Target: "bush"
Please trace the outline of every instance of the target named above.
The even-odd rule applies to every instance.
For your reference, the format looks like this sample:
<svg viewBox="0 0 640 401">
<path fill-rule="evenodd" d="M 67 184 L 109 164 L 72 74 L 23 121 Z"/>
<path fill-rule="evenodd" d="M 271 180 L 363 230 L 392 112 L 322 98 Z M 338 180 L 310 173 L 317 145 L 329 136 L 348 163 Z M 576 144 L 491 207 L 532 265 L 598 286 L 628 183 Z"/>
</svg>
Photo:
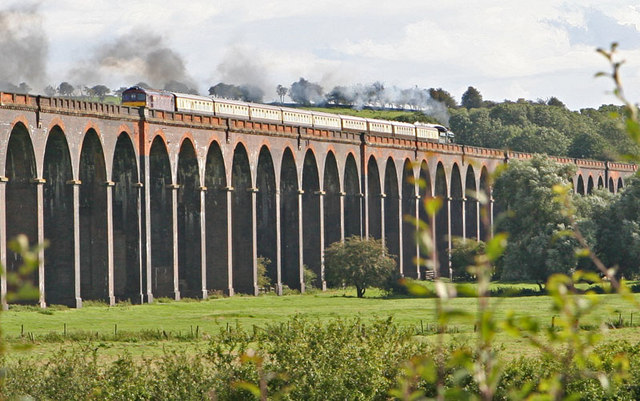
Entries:
<svg viewBox="0 0 640 401">
<path fill-rule="evenodd" d="M 477 241 L 473 239 L 454 238 L 451 256 L 451 263 L 453 274 L 452 279 L 459 281 L 470 281 L 475 279 L 475 276 L 468 271 L 468 267 L 476 264 L 476 256 L 485 253 L 485 243 L 481 241 Z"/>
<path fill-rule="evenodd" d="M 354 285 L 356 289 L 358 298 L 362 298 L 368 287 L 384 288 L 396 266 L 395 260 L 389 256 L 387 251 L 381 241 L 370 238 L 361 238 L 357 236 L 353 236 L 342 242 L 337 242 L 331 245 L 325 252 L 325 276 L 328 285 L 333 286 Z"/>
</svg>

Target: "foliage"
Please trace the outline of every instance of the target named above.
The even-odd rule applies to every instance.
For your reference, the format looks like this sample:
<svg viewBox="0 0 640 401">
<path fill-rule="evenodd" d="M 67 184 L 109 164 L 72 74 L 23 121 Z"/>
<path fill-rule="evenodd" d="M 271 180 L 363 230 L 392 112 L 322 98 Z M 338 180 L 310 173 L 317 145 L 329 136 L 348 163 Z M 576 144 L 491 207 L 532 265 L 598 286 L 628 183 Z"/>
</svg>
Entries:
<svg viewBox="0 0 640 401">
<path fill-rule="evenodd" d="M 557 185 L 569 185 L 569 177 L 573 176 L 575 167 L 571 165 L 562 165 L 542 156 L 535 156 L 531 159 L 524 161 L 512 161 L 496 178 L 494 196 L 501 201 L 500 208 L 506 211 L 504 218 L 498 221 L 497 230 L 509 234 L 509 242 L 504 255 L 500 260 L 501 278 L 506 280 L 523 279 L 545 282 L 553 273 L 568 273 L 576 267 L 576 258 L 573 250 L 579 244 L 573 239 L 563 234 L 572 228 L 569 218 L 564 214 L 560 204 L 555 200 L 556 196 L 553 187 Z"/>
<path fill-rule="evenodd" d="M 457 105 L 457 103 L 451 94 L 445 90 L 441 88 L 429 88 L 429 94 L 433 100 L 444 104 L 448 108 L 455 108 Z"/>
<path fill-rule="evenodd" d="M 348 238 L 343 242 L 336 242 L 325 250 L 325 278 L 329 286 L 352 285 L 356 287 L 358 298 L 362 298 L 367 288 L 372 287 L 382 288 L 396 266 L 395 260 L 388 256 L 388 252 L 380 240 L 353 236 Z"/>
<path fill-rule="evenodd" d="M 593 219 L 596 225 L 595 239 L 592 241 L 597 255 L 602 258 L 603 262 L 609 266 L 617 266 L 617 277 L 634 277 L 640 275 L 640 177 L 635 176 L 630 179 L 622 192 L 610 203 L 594 214 Z"/>
<path fill-rule="evenodd" d="M 469 109 L 474 108 L 478 108 L 483 106 L 483 100 L 482 96 L 479 91 L 475 87 L 469 86 L 467 90 L 462 96 L 461 101 L 461 106 Z"/>
<path fill-rule="evenodd" d="M 515 102 L 507 101 L 493 105 L 485 102 L 477 108 L 468 108 L 450 109 L 450 127 L 456 134 L 456 141 L 461 144 L 502 149 L 511 149 L 525 152 L 605 160 L 620 160 L 625 154 L 639 154 L 640 148 L 626 134 L 624 128 L 620 126 L 623 118 L 623 109 L 617 106 L 603 106 L 598 109 L 583 109 L 579 111 L 568 110 L 560 101 L 552 97 L 547 104 L 523 101 Z"/>
<path fill-rule="evenodd" d="M 272 284 L 271 280 L 267 273 L 267 268 L 271 261 L 270 259 L 261 256 L 257 258 L 257 284 L 260 289 L 265 289 L 267 290 L 271 288 Z"/>
<path fill-rule="evenodd" d="M 74 86 L 65 81 L 66 82 L 63 82 L 58 86 L 57 91 L 60 95 L 65 96 L 70 96 L 74 93 L 75 89 Z"/>
<path fill-rule="evenodd" d="M 283 102 L 284 104 L 284 98 L 287 94 L 289 89 L 279 84 L 276 88 L 276 92 L 280 100 L 281 105 Z"/>
<path fill-rule="evenodd" d="M 475 264 L 476 257 L 484 253 L 485 249 L 485 243 L 474 239 L 454 238 L 451 256 L 451 267 L 453 271 L 453 279 L 457 281 L 470 281 L 474 279 L 473 275 L 469 273 L 468 268 Z"/>
<path fill-rule="evenodd" d="M 316 273 L 305 265 L 303 265 L 303 281 L 305 285 L 305 288 L 309 290 L 312 289 L 316 287 L 316 283 L 318 278 Z"/>
</svg>

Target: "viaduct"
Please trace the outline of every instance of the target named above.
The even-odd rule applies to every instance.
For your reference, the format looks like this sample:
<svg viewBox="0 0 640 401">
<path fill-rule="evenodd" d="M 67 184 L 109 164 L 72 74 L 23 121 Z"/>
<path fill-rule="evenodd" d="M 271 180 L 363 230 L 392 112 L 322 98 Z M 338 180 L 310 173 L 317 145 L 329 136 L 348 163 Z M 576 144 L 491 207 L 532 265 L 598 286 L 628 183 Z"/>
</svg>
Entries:
<svg viewBox="0 0 640 401">
<path fill-rule="evenodd" d="M 432 225 L 440 265 L 446 266 L 452 236 L 487 239 L 491 232 L 480 220 L 493 221 L 493 198 L 488 202 L 486 216 L 473 194 L 480 190 L 491 194 L 489 175 L 507 160 L 532 157 L 526 154 L 366 133 L 327 130 L 230 118 L 133 108 L 59 98 L 0 93 L 0 261 L 10 273 L 18 268 L 20 259 L 6 247 L 8 239 L 25 232 L 33 243 L 49 242 L 31 279 L 40 287 L 39 305 L 64 304 L 80 308 L 83 300 L 150 302 L 156 297 L 205 297 L 213 292 L 257 294 L 257 259 L 261 256 L 272 260 L 266 271 L 280 294 L 284 286 L 304 291 L 303 265 L 317 273 L 319 286 L 324 286 L 323 253 L 326 246 L 352 235 L 379 237 L 397 258 L 400 274 L 419 278 L 427 273 L 414 234 L 415 227 L 404 216 L 427 219 L 421 201 L 435 196 L 443 198 L 443 207 Z M 560 162 L 575 163 L 578 168 L 573 184 L 576 191 L 584 194 L 599 186 L 616 193 L 637 167 L 629 164 L 558 158 Z M 1 284 L 3 303 L 9 286 L 4 275 Z"/>
</svg>

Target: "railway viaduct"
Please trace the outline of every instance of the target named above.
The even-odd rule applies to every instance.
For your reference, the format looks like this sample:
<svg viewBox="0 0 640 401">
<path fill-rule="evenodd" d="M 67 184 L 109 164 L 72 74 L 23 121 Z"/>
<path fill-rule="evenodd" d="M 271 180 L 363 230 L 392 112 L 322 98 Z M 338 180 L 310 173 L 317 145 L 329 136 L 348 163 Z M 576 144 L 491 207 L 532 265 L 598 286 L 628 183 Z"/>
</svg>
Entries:
<svg viewBox="0 0 640 401">
<path fill-rule="evenodd" d="M 156 297 L 205 297 L 215 291 L 231 295 L 237 292 L 257 294 L 257 259 L 261 256 L 271 260 L 267 272 L 279 293 L 286 286 L 304 291 L 302 270 L 305 265 L 317 273 L 319 286 L 324 286 L 322 261 L 324 247 L 354 234 L 381 238 L 397 260 L 400 274 L 418 278 L 426 272 L 412 225 L 404 216 L 426 219 L 422 201 L 438 195 L 445 201 L 432 226 L 440 266 L 446 266 L 452 236 L 487 239 L 493 219 L 493 198 L 483 207 L 472 194 L 481 191 L 491 194 L 489 175 L 502 163 L 532 155 L 449 144 L 418 142 L 413 139 L 354 132 L 326 130 L 221 117 L 168 112 L 56 98 L 0 93 L 0 262 L 14 272 L 21 261 L 7 247 L 7 239 L 25 232 L 33 243 L 50 241 L 32 278 L 40 289 L 39 305 L 64 304 L 81 308 L 83 300 L 150 302 Z M 599 186 L 616 193 L 637 167 L 628 164 L 559 158 L 561 162 L 578 164 L 573 188 L 584 194 Z M 2 278 L 2 297 L 7 293 L 7 280 Z"/>
</svg>

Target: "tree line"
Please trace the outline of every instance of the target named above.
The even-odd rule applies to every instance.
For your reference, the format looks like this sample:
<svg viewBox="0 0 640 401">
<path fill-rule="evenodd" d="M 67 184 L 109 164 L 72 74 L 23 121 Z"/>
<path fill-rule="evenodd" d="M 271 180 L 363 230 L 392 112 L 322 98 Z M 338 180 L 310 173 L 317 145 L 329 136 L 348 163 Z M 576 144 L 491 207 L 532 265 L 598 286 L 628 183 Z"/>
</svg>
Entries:
<svg viewBox="0 0 640 401">
<path fill-rule="evenodd" d="M 577 270 L 597 272 L 592 256 L 597 257 L 606 266 L 616 267 L 616 278 L 635 279 L 640 276 L 640 177 L 634 176 L 627 181 L 624 189 L 614 194 L 605 189 L 596 189 L 590 194 L 582 195 L 574 193 L 571 180 L 576 171 L 576 165 L 558 163 L 544 156 L 536 156 L 529 160 L 511 162 L 496 178 L 493 193 L 501 213 L 496 222 L 495 231 L 507 233 L 508 241 L 504 254 L 496 263 L 495 278 L 508 281 L 533 280 L 541 285 L 554 273 L 571 274 Z M 460 274 L 467 266 L 459 264 L 453 268 Z M 586 242 L 581 244 L 576 233 Z M 460 254 L 460 250 L 454 250 L 453 255 Z"/>
</svg>

